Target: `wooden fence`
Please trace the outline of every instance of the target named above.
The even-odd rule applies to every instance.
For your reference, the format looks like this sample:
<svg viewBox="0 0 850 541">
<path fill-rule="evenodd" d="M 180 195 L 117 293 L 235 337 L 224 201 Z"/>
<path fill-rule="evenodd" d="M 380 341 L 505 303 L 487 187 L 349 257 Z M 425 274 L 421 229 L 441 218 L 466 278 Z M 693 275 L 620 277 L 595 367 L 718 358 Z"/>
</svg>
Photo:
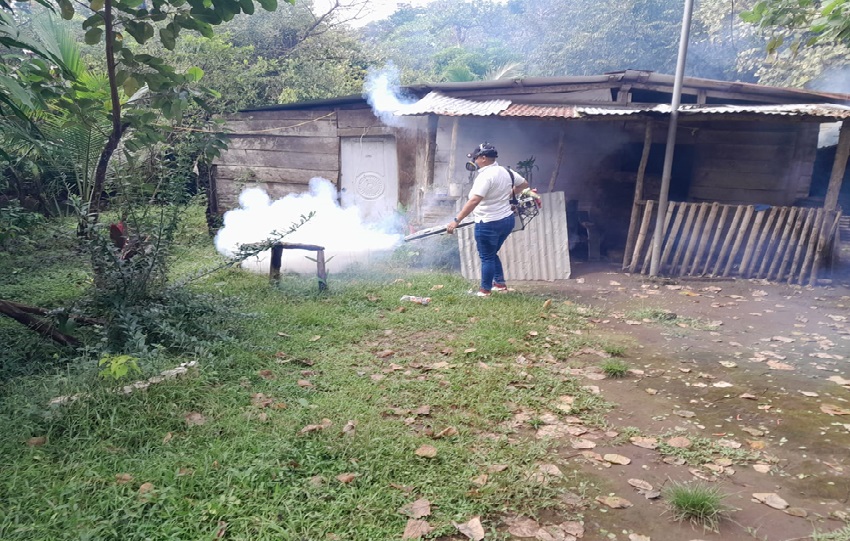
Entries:
<svg viewBox="0 0 850 541">
<path fill-rule="evenodd" d="M 841 215 L 840 211 L 827 212 L 822 208 L 776 207 L 749 205 L 726 205 L 715 203 L 670 202 L 665 216 L 659 274 L 670 276 L 735 277 L 756 278 L 800 284 L 815 284 L 821 264 L 831 251 Z M 630 231 L 623 267 L 633 273 L 648 274 L 652 252 L 652 239 L 658 203 L 653 200 L 637 201 L 636 213 L 643 216 L 638 229 Z"/>
</svg>

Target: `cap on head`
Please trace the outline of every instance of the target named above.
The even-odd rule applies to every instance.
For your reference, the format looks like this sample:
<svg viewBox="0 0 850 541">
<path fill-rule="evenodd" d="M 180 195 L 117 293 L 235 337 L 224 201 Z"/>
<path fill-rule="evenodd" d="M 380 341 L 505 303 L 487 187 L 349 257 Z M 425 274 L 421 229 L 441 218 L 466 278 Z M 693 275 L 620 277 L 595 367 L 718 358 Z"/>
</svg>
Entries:
<svg viewBox="0 0 850 541">
<path fill-rule="evenodd" d="M 493 145 L 488 142 L 483 142 L 472 152 L 467 155 L 470 159 L 475 160 L 480 156 L 484 156 L 494 158 L 498 157 L 498 153 L 496 149 Z"/>
</svg>

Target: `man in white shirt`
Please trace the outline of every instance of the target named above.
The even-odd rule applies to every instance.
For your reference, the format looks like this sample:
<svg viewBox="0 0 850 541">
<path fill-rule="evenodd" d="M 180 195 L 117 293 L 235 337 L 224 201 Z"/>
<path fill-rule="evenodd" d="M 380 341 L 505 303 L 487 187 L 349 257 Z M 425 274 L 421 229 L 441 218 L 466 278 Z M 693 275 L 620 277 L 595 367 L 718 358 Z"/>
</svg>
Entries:
<svg viewBox="0 0 850 541">
<path fill-rule="evenodd" d="M 492 290 L 507 291 L 502 265 L 498 255 L 499 250 L 515 226 L 514 214 L 510 202 L 511 197 L 528 187 L 528 183 L 519 173 L 513 172 L 513 181 L 507 168 L 500 166 L 496 160 L 498 152 L 492 144 L 486 142 L 481 144 L 468 156 L 478 169 L 468 200 L 452 222 L 447 225 L 447 233 L 452 234 L 460 222 L 471 213 L 475 222 L 474 235 L 481 263 L 481 283 L 477 296 L 488 297 Z"/>
</svg>

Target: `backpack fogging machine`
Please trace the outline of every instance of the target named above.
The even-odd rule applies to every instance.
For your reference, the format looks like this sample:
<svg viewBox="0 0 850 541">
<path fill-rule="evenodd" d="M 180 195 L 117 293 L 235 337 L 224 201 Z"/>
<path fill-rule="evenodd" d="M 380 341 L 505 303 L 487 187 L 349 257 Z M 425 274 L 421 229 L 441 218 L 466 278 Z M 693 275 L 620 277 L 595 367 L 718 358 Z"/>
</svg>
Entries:
<svg viewBox="0 0 850 541">
<path fill-rule="evenodd" d="M 514 212 L 516 223 L 514 231 L 524 230 L 529 222 L 538 215 L 542 204 L 541 198 L 534 189 L 527 188 L 518 195 L 511 198 L 511 207 Z M 420 230 L 403 238 L 405 242 L 446 233 L 448 226 L 442 225 Z M 462 223 L 458 224 L 456 230 L 473 224 L 476 222 L 466 220 Z"/>
</svg>

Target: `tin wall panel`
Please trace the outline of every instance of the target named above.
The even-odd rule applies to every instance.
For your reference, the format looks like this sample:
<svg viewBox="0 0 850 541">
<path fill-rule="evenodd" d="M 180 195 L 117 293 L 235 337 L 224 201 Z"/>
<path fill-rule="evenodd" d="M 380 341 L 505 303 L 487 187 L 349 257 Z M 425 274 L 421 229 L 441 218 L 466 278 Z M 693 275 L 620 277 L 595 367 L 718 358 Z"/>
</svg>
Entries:
<svg viewBox="0 0 850 541">
<path fill-rule="evenodd" d="M 539 215 L 530 222 L 524 230 L 516 231 L 509 236 L 499 253 L 504 268 L 506 281 L 543 280 L 558 280 L 570 278 L 571 271 L 569 257 L 565 199 L 563 191 L 541 194 L 542 206 Z M 471 280 L 480 280 L 480 263 L 474 238 L 474 226 L 463 228 L 457 231 L 461 262 L 461 272 L 464 277 Z"/>
</svg>

